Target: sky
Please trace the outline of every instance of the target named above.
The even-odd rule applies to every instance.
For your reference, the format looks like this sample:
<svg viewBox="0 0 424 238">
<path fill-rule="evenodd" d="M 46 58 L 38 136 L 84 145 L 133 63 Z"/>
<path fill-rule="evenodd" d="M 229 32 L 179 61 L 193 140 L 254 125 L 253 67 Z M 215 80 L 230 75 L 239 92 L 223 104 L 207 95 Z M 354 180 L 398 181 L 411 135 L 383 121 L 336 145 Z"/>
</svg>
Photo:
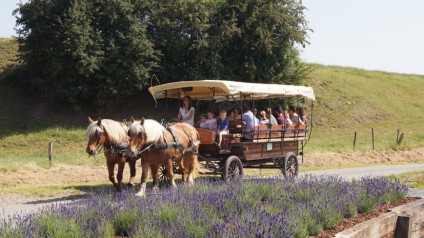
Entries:
<svg viewBox="0 0 424 238">
<path fill-rule="evenodd" d="M 424 0 L 301 0 L 306 9 L 305 14 L 309 27 L 314 31 L 309 33 L 309 43 L 305 48 L 301 48 L 301 57 L 305 62 L 327 65 L 347 66 L 364 69 L 409 74 L 417 74 L 424 75 Z M 16 8 L 20 0 L 0 0 L 0 37 L 9 37 L 16 36 L 15 29 L 15 19 L 11 12 Z"/>
</svg>

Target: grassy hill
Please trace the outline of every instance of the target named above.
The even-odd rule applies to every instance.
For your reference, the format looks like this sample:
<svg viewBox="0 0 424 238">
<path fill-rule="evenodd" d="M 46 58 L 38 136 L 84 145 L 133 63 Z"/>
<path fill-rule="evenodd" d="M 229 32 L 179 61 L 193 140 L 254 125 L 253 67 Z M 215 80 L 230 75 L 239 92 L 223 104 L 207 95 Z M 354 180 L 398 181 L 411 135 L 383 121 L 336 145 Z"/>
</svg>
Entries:
<svg viewBox="0 0 424 238">
<path fill-rule="evenodd" d="M 317 98 L 316 113 L 314 117 L 316 128 L 314 135 L 311 141 L 312 149 L 316 151 L 344 151 L 352 149 L 354 132 L 357 131 L 357 149 L 362 150 L 370 149 L 372 144 L 372 127 L 375 131 L 376 149 L 394 148 L 398 129 L 405 134 L 404 147 L 414 147 L 424 145 L 424 130 L 421 124 L 424 120 L 424 99 L 422 91 L 424 90 L 424 76 L 414 75 L 407 75 L 373 71 L 369 71 L 352 68 L 311 65 L 314 71 L 310 74 L 309 83 L 314 89 Z"/>
<path fill-rule="evenodd" d="M 424 76 L 397 74 L 362 70 L 358 69 L 317 65 L 310 65 L 312 69 L 308 82 L 314 89 L 317 98 L 313 114 L 314 126 L 311 139 L 307 144 L 306 153 L 323 152 L 341 152 L 352 151 L 353 139 L 354 132 L 357 131 L 357 143 L 356 150 L 366 151 L 371 149 L 371 128 L 375 128 L 376 150 L 397 149 L 405 149 L 424 146 L 424 130 L 422 126 L 424 119 L 423 104 Z M 0 172 L 13 170 L 20 167 L 24 164 L 33 164 L 44 167 L 48 167 L 47 152 L 48 142 L 54 142 L 54 159 L 56 163 L 72 164 L 103 163 L 103 159 L 89 160 L 84 150 L 86 145 L 85 129 L 87 116 L 94 116 L 98 114 L 105 118 L 120 119 L 143 115 L 147 117 L 157 117 L 165 114 L 163 105 L 156 110 L 150 96 L 144 94 L 130 100 L 123 100 L 106 108 L 90 109 L 83 111 L 76 108 L 58 108 L 50 103 L 31 98 L 12 88 L 0 80 L 0 162 Z M 0 73 L 10 65 L 15 62 L 17 45 L 13 39 L 0 39 Z M 395 142 L 398 129 L 405 134 L 403 145 L 397 148 Z M 308 101 L 307 108 L 311 108 Z M 310 117 L 312 112 L 308 111 Z"/>
</svg>

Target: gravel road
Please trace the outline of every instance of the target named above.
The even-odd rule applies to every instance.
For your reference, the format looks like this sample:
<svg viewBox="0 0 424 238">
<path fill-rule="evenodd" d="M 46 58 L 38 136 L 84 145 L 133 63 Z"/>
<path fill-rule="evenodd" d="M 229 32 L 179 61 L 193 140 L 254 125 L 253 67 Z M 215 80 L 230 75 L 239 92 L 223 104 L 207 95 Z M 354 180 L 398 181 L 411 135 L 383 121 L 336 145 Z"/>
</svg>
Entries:
<svg viewBox="0 0 424 238">
<path fill-rule="evenodd" d="M 29 197 L 18 195 L 0 195 L 0 220 L 5 219 L 16 214 L 25 214 L 29 212 L 34 211 L 44 206 L 56 203 L 68 203 L 80 199 L 85 195 L 77 195 L 59 196 L 51 198 Z M 347 179 L 360 178 L 366 176 L 383 176 L 402 173 L 412 171 L 424 171 L 424 164 L 408 164 L 406 165 L 375 166 L 356 168 L 324 170 L 307 172 L 305 173 L 300 173 L 300 176 L 307 174 L 322 175 L 338 175 Z M 410 189 L 407 196 L 416 197 L 424 197 L 424 189 Z"/>
<path fill-rule="evenodd" d="M 399 174 L 407 172 L 418 171 L 424 171 L 424 164 L 408 164 L 406 165 L 399 165 L 377 166 L 373 166 L 356 168 L 340 169 L 323 170 L 306 172 L 304 173 L 300 173 L 300 176 L 308 174 L 319 175 L 338 175 L 347 179 L 355 179 L 360 178 L 366 176 L 386 176 L 395 174 Z M 410 188 L 407 196 L 414 197 L 424 197 L 424 189 L 416 189 Z"/>
</svg>

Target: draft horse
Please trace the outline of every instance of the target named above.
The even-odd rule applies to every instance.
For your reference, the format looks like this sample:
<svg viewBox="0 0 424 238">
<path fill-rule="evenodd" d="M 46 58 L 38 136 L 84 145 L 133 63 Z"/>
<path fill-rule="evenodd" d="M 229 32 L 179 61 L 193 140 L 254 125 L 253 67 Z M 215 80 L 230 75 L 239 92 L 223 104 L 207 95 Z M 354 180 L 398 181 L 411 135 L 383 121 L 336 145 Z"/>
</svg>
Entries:
<svg viewBox="0 0 424 238">
<path fill-rule="evenodd" d="M 165 165 L 170 186 L 177 187 L 174 178 L 173 162 L 175 161 L 178 166 L 181 170 L 183 174 L 183 181 L 190 184 L 194 184 L 193 176 L 197 163 L 197 155 L 200 142 L 200 138 L 196 129 L 191 125 L 184 123 L 176 123 L 166 128 L 156 121 L 151 119 L 145 119 L 143 118 L 139 121 L 133 121 L 128 130 L 129 140 L 129 149 L 132 156 L 141 157 L 142 172 L 140 189 L 136 196 L 145 196 L 146 182 L 148 174 L 148 168 L 151 168 L 153 180 L 153 190 L 159 189 L 158 169 L 160 165 Z"/>
<path fill-rule="evenodd" d="M 89 155 L 98 155 L 101 149 L 103 148 L 106 159 L 109 177 L 110 180 L 118 191 L 122 191 L 122 182 L 125 163 L 128 161 L 130 168 L 130 178 L 128 186 L 133 187 L 135 186 L 134 180 L 136 173 L 136 159 L 127 158 L 126 153 L 128 145 L 128 134 L 127 136 L 128 127 L 124 124 L 108 119 L 100 119 L 93 121 L 89 116 L 88 119 L 89 125 L 86 131 L 86 134 L 89 139 L 86 151 Z M 116 163 L 118 166 L 118 171 L 115 179 L 114 172 Z"/>
</svg>

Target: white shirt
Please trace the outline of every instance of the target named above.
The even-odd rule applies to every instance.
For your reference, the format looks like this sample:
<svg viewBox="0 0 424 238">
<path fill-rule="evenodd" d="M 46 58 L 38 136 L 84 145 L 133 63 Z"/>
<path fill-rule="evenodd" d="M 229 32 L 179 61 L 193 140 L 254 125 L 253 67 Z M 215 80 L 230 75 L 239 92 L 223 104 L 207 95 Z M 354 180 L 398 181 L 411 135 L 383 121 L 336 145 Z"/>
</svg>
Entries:
<svg viewBox="0 0 424 238">
<path fill-rule="evenodd" d="M 193 115 L 191 118 L 188 118 L 191 112 L 195 110 L 194 107 L 191 107 L 190 110 L 186 110 L 186 108 L 185 107 L 181 107 L 179 110 L 180 113 L 182 118 L 182 122 L 187 123 L 191 125 L 194 125 L 194 112 Z"/>
</svg>

